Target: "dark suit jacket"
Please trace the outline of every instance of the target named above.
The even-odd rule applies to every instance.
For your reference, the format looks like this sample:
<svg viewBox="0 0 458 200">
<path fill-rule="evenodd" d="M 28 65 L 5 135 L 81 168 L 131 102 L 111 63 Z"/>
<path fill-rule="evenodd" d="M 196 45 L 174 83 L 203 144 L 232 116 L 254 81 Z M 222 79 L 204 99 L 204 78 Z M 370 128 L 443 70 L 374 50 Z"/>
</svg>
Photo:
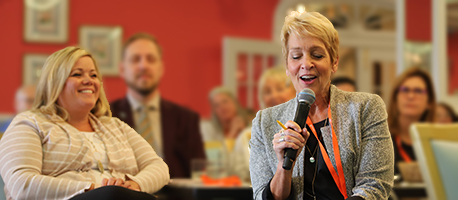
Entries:
<svg viewBox="0 0 458 200">
<path fill-rule="evenodd" d="M 191 159 L 201 158 L 205 159 L 205 153 L 199 127 L 199 115 L 196 113 L 186 108 L 161 98 L 160 107 L 162 130 L 164 160 L 167 164 L 169 168 L 171 178 L 189 178 L 191 171 Z M 127 97 L 126 97 L 110 103 L 110 105 L 113 117 L 117 117 L 135 129 L 135 124 L 133 118 L 132 110 Z"/>
</svg>

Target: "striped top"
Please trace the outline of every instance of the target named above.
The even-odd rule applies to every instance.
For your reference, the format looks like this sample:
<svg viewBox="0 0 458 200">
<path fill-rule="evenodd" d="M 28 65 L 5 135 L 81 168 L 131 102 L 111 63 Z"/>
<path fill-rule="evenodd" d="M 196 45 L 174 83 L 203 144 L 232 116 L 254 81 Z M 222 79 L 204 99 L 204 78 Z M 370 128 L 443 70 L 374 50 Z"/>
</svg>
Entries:
<svg viewBox="0 0 458 200">
<path fill-rule="evenodd" d="M 26 111 L 16 116 L 0 141 L 0 173 L 5 183 L 5 192 L 8 199 L 68 199 L 83 192 L 90 187 L 91 183 L 95 183 L 96 178 L 92 172 L 93 161 L 90 144 L 80 131 L 63 120 L 59 117 L 46 115 L 38 111 Z M 116 118 L 101 117 L 97 118 L 90 113 L 90 124 L 105 144 L 109 161 L 108 169 L 115 178 L 129 179 L 138 183 L 142 191 L 149 193 L 156 192 L 169 182 L 169 174 L 168 167 L 145 140 L 128 125 Z"/>
</svg>

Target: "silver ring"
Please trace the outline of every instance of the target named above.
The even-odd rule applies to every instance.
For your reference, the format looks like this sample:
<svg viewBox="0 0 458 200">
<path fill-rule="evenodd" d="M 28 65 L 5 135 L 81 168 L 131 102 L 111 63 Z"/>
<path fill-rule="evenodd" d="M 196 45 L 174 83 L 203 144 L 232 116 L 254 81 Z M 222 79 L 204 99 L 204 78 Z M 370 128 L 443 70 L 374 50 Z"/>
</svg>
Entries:
<svg viewBox="0 0 458 200">
<path fill-rule="evenodd" d="M 280 142 L 284 142 L 285 140 L 284 136 L 281 136 L 278 141 Z"/>
</svg>

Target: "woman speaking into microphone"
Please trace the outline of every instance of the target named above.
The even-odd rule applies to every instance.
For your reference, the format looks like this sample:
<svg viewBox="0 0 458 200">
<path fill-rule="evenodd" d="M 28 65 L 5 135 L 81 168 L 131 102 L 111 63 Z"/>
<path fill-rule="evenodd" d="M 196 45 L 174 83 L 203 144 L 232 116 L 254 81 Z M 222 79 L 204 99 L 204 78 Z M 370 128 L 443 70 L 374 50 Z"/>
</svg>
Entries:
<svg viewBox="0 0 458 200">
<path fill-rule="evenodd" d="M 316 100 L 311 104 L 305 126 L 301 128 L 298 124 L 293 121 L 298 103 L 297 98 L 276 106 L 259 111 L 253 121 L 250 160 L 250 170 L 254 199 L 328 199 L 332 200 L 347 199 L 388 199 L 393 182 L 393 148 L 387 123 L 387 116 L 384 101 L 378 96 L 373 94 L 345 92 L 330 84 L 331 75 L 338 69 L 338 56 L 339 40 L 337 32 L 329 20 L 317 12 L 308 12 L 304 13 L 292 12 L 286 19 L 281 32 L 282 48 L 287 67 L 286 73 L 290 78 L 297 92 L 310 88 L 315 94 Z M 293 163 L 291 171 L 283 168 L 285 148 L 291 148 L 297 151 L 297 157 Z M 277 124 L 276 120 L 285 123 L 286 130 Z"/>
</svg>

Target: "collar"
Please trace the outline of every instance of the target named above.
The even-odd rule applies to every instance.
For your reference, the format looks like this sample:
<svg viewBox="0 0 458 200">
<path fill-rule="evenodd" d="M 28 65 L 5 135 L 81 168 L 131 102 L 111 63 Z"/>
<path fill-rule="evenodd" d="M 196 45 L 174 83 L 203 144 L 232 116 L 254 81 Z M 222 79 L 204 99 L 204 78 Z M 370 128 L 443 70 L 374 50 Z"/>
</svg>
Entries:
<svg viewBox="0 0 458 200">
<path fill-rule="evenodd" d="M 145 106 L 140 102 L 138 101 L 134 98 L 128 93 L 127 96 L 128 102 L 129 102 L 131 106 L 133 111 L 138 111 L 141 107 Z M 161 97 L 159 93 L 157 95 L 150 100 L 150 101 L 146 103 L 146 107 L 157 109 L 161 108 L 160 107 L 160 101 Z"/>
</svg>

